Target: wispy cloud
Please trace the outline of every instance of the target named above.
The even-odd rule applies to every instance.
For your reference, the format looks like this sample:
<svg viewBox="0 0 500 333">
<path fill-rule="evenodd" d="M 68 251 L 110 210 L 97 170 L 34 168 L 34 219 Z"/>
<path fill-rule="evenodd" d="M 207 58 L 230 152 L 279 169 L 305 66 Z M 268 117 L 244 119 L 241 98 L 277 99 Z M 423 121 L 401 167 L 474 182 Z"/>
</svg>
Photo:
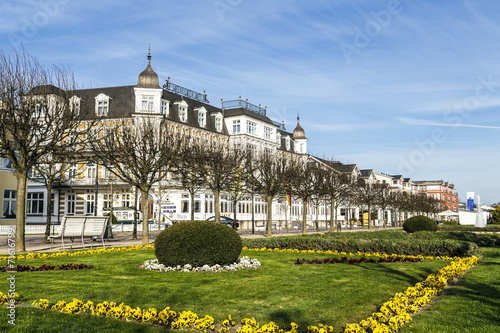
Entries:
<svg viewBox="0 0 500 333">
<path fill-rule="evenodd" d="M 469 124 L 461 124 L 441 123 L 424 120 L 417 119 L 411 118 L 401 117 L 397 119 L 404 123 L 408 124 L 417 125 L 429 126 L 450 127 L 463 127 L 474 128 L 491 129 L 500 130 L 500 126 L 481 125 Z"/>
</svg>

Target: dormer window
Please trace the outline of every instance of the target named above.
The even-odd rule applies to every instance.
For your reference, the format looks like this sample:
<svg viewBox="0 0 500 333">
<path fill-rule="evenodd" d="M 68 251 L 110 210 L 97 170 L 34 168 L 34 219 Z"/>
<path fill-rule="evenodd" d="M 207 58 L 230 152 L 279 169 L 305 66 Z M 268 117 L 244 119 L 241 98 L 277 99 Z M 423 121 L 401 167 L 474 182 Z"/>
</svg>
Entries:
<svg viewBox="0 0 500 333">
<path fill-rule="evenodd" d="M 216 116 L 215 120 L 215 124 L 216 130 L 217 132 L 221 132 L 222 130 L 222 117 L 223 116 L 220 115 Z"/>
<path fill-rule="evenodd" d="M 161 114 L 166 115 L 168 116 L 169 112 L 169 102 L 167 100 L 163 100 L 162 98 L 161 103 Z"/>
<path fill-rule="evenodd" d="M 141 111 L 143 112 L 147 112 L 151 113 L 154 112 L 154 96 L 150 95 L 144 95 L 142 96 Z"/>
<path fill-rule="evenodd" d="M 109 100 L 110 100 L 109 96 L 108 96 L 104 94 L 99 94 L 95 99 L 96 101 L 95 106 L 96 104 L 96 112 L 97 116 L 105 116 L 108 114 L 109 106 Z"/>
<path fill-rule="evenodd" d="M 181 122 L 187 122 L 188 118 L 188 105 L 183 99 L 181 102 L 177 102 L 175 103 L 178 107 L 178 117 Z"/>
<path fill-rule="evenodd" d="M 187 119 L 187 111 L 186 107 L 182 106 L 180 106 L 179 109 L 179 119 L 183 122 L 185 122 Z"/>
<path fill-rule="evenodd" d="M 69 108 L 72 113 L 73 111 L 78 115 L 80 111 L 81 98 L 80 98 L 76 96 L 72 96 L 69 100 Z"/>
<path fill-rule="evenodd" d="M 205 108 L 204 107 L 200 107 L 202 108 L 198 108 L 194 110 L 198 112 L 198 123 L 200 127 L 206 127 L 206 112 L 207 112 Z"/>
</svg>

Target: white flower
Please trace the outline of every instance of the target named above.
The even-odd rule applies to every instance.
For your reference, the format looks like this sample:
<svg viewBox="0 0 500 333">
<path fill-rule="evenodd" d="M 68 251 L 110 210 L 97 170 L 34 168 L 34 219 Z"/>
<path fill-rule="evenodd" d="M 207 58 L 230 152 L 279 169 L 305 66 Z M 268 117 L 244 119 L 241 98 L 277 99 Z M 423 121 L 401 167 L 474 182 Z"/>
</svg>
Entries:
<svg viewBox="0 0 500 333">
<path fill-rule="evenodd" d="M 178 271 L 185 272 L 214 272 L 231 271 L 235 271 L 239 269 L 255 269 L 261 266 L 261 263 L 256 259 L 250 260 L 249 256 L 239 257 L 236 262 L 230 265 L 221 266 L 217 264 L 211 267 L 209 265 L 205 265 L 201 267 L 193 267 L 189 264 L 184 265 L 183 267 L 179 265 L 175 267 L 167 267 L 159 263 L 157 259 L 148 260 L 143 263 L 143 267 L 147 270 L 154 270 L 168 272 Z"/>
</svg>

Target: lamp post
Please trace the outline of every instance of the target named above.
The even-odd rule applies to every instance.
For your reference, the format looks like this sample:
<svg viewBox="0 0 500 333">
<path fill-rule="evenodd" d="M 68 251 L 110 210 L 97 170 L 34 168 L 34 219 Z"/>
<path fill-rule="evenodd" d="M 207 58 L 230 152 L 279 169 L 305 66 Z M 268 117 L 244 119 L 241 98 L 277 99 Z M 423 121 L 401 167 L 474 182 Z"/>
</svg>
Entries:
<svg viewBox="0 0 500 333">
<path fill-rule="evenodd" d="M 252 201 L 251 206 L 252 222 L 252 234 L 256 233 L 255 232 L 255 224 L 254 207 L 254 197 L 253 186 L 252 189 Z"/>
</svg>

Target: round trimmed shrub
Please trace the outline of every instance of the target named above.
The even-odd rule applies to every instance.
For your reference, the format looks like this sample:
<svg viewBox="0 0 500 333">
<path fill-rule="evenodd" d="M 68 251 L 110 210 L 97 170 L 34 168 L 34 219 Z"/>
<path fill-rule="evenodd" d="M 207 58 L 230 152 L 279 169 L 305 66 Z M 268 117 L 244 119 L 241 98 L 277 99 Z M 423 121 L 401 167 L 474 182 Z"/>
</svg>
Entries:
<svg viewBox="0 0 500 333">
<path fill-rule="evenodd" d="M 155 254 L 159 262 L 167 266 L 173 266 L 190 264 L 194 267 L 199 267 L 205 265 L 226 265 L 234 263 L 240 255 L 242 248 L 242 242 L 241 238 L 236 231 L 223 224 L 206 221 L 190 221 L 173 225 L 160 233 L 155 241 Z"/>
<path fill-rule="evenodd" d="M 427 217 L 422 215 L 418 215 L 410 218 L 403 224 L 403 229 L 408 233 L 413 233 L 419 231 L 437 231 L 437 223 L 433 220 Z"/>
</svg>

